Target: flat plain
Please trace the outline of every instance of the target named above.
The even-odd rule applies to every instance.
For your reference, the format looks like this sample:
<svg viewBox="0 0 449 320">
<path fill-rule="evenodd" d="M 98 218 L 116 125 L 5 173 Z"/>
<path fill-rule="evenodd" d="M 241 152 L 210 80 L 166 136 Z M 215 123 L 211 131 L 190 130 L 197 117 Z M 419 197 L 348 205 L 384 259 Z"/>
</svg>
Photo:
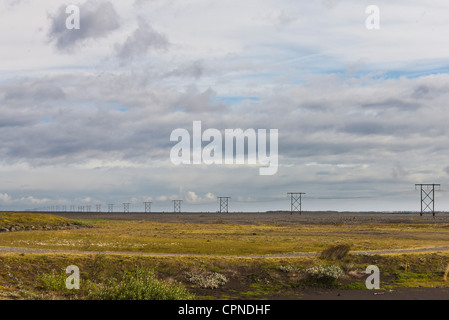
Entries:
<svg viewBox="0 0 449 320">
<path fill-rule="evenodd" d="M 76 212 L 30 213 L 0 213 L 0 227 L 5 231 L 0 233 L 0 296 L 9 299 L 94 299 L 99 297 L 88 294 L 95 288 L 106 286 L 106 280 L 115 277 L 119 280 L 123 278 L 123 272 L 140 269 L 153 270 L 159 280 L 180 283 L 197 299 L 397 299 L 401 297 L 408 299 L 446 299 L 448 283 L 444 280 L 449 262 L 449 214 L 441 213 L 421 216 L 417 213 L 335 212 L 304 212 L 300 215 L 287 212 L 249 213 L 82 213 Z M 65 269 L 70 263 L 79 267 L 87 285 L 76 292 L 66 290 L 62 285 L 48 285 L 48 278 L 61 282 L 66 278 Z M 367 275 L 364 270 L 370 265 L 377 265 L 381 272 L 382 285 L 380 290 L 367 290 L 365 282 Z M 321 252 L 339 246 L 347 246 L 349 253 L 336 258 L 324 257 Z M 311 277 L 312 268 L 338 271 L 335 277 Z"/>
</svg>

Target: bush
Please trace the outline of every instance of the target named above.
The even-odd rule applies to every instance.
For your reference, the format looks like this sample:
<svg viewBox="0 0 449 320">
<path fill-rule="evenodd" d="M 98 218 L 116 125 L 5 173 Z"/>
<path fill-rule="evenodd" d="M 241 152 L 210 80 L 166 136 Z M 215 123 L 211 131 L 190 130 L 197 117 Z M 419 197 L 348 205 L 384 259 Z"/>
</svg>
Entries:
<svg viewBox="0 0 449 320">
<path fill-rule="evenodd" d="M 325 250 L 321 253 L 320 257 L 324 259 L 339 260 L 343 259 L 344 258 L 348 255 L 350 250 L 350 246 L 345 244 L 341 245 L 339 245 L 333 246 Z"/>
<path fill-rule="evenodd" d="M 344 273 L 341 267 L 333 265 L 324 265 L 326 266 L 319 265 L 321 266 L 316 266 L 306 269 L 306 274 L 309 281 L 320 284 L 331 285 L 335 284 L 340 277 L 344 275 Z"/>
<path fill-rule="evenodd" d="M 66 285 L 66 281 L 67 275 L 61 274 L 49 273 L 45 273 L 40 275 L 41 288 L 45 290 L 52 291 L 65 291 L 67 290 Z"/>
<path fill-rule="evenodd" d="M 190 300 L 194 298 L 181 283 L 173 282 L 168 282 L 157 279 L 153 270 L 148 270 L 138 269 L 134 271 L 125 271 L 123 277 L 120 281 L 115 278 L 110 279 L 105 285 L 98 285 L 90 291 L 87 298 L 93 300 Z"/>
</svg>

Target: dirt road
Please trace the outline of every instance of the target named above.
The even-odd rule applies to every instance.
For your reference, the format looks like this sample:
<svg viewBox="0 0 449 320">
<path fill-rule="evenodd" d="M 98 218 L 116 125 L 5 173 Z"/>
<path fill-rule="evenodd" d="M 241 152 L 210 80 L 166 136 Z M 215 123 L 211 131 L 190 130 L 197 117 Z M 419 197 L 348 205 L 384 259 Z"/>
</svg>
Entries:
<svg viewBox="0 0 449 320">
<path fill-rule="evenodd" d="M 262 255 L 217 255 L 195 254 L 160 253 L 131 252 L 109 251 L 90 251 L 68 250 L 41 249 L 33 248 L 7 247 L 0 247 L 0 253 L 43 253 L 41 254 L 49 253 L 72 254 L 99 254 L 132 255 L 157 256 L 166 256 L 189 257 L 216 257 L 249 258 L 277 258 L 300 257 L 305 257 L 318 256 L 320 253 L 310 252 L 295 252 L 278 254 Z M 387 250 L 363 251 L 354 251 L 349 254 L 376 255 L 410 253 L 418 253 L 441 252 L 449 251 L 449 247 L 428 247 L 430 248 L 409 249 Z"/>
</svg>

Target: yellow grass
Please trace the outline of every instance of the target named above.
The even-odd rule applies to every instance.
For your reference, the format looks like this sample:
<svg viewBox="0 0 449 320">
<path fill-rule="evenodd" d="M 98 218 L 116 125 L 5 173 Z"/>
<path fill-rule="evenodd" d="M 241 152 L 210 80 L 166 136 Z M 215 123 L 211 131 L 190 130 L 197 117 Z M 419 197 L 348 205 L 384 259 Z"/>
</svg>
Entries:
<svg viewBox="0 0 449 320">
<path fill-rule="evenodd" d="M 422 224 L 418 225 L 399 224 L 393 225 L 382 224 L 320 225 L 305 225 L 297 223 L 278 225 L 270 223 L 255 225 L 224 223 L 190 223 L 139 221 L 83 221 L 97 227 L 71 230 L 37 231 L 25 231 L 0 234 L 0 246 L 36 248 L 67 250 L 132 252 L 225 255 L 262 255 L 301 252 L 319 252 L 332 245 L 341 244 L 350 244 L 352 251 L 387 250 L 449 246 L 449 229 L 447 225 Z"/>
</svg>

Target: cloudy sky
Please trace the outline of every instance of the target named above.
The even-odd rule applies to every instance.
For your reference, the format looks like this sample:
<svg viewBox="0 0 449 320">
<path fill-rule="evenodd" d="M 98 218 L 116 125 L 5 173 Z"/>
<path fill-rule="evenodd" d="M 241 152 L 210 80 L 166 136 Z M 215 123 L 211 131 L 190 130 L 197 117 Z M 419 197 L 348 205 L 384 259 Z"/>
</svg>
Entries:
<svg viewBox="0 0 449 320">
<path fill-rule="evenodd" d="M 0 210 L 46 209 L 50 207 L 100 205 L 105 212 L 108 203 L 114 203 L 117 211 L 123 210 L 122 202 L 130 202 L 132 211 L 143 211 L 143 201 L 153 201 L 153 211 L 172 211 L 172 199 L 183 199 L 183 211 L 218 211 L 217 196 L 231 196 L 230 211 L 289 210 L 288 192 L 306 192 L 303 210 L 419 210 L 419 191 L 415 191 L 414 183 L 441 183 L 441 191 L 436 193 L 436 210 L 449 210 L 449 22 L 449 2 L 442 0 L 387 1 L 341 0 L 293 1 L 255 0 L 128 0 L 66 2 L 58 0 L 0 0 Z M 170 160 L 170 151 L 176 143 L 170 141 L 171 132 L 180 127 L 192 132 L 192 121 L 201 121 L 203 129 L 279 129 L 279 170 L 274 176 L 260 176 L 258 165 L 174 165 Z M 380 8 L 380 29 L 369 30 L 366 25 L 368 4 Z M 68 29 L 65 24 L 70 15 L 66 10 L 69 5 L 77 5 L 80 13 L 80 29 Z"/>
</svg>

